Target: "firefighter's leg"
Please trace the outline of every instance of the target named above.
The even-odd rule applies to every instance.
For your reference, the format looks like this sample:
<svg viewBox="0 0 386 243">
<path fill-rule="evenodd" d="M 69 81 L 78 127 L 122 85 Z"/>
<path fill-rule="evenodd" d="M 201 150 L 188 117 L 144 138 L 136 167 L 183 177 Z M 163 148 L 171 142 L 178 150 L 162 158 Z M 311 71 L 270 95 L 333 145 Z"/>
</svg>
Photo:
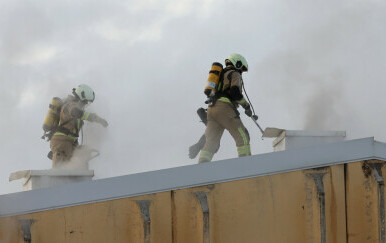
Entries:
<svg viewBox="0 0 386 243">
<path fill-rule="evenodd" d="M 251 155 L 250 142 L 249 134 L 247 130 L 244 126 L 239 117 L 230 105 L 229 106 L 224 107 L 224 110 L 222 119 L 218 119 L 223 127 L 228 130 L 235 141 L 237 148 L 239 158 L 240 157 L 247 156 Z"/>
<path fill-rule="evenodd" d="M 232 121 L 231 120 L 227 129 L 230 133 L 234 139 L 237 147 L 238 155 L 240 157 L 246 156 L 250 156 L 251 154 L 250 141 L 249 134 L 247 130 L 244 126 L 239 118 L 234 118 Z"/>
<path fill-rule="evenodd" d="M 55 168 L 66 162 L 70 161 L 71 158 L 74 150 L 74 146 L 73 141 L 70 140 L 63 136 L 54 136 L 51 140 L 50 146 L 53 153 L 52 162 L 52 167 Z"/>
<path fill-rule="evenodd" d="M 249 134 L 247 130 L 244 126 L 239 118 L 235 118 L 230 121 L 228 121 L 226 128 L 230 133 L 235 141 L 237 148 L 239 158 L 240 157 L 247 156 L 251 155 L 250 143 Z"/>
<path fill-rule="evenodd" d="M 209 162 L 212 160 L 213 156 L 218 150 L 220 143 L 221 137 L 224 131 L 224 129 L 221 125 L 216 122 L 212 120 L 208 120 L 207 127 L 205 133 L 206 138 L 206 142 L 203 148 L 200 153 L 199 159 L 199 163 L 205 162 Z"/>
</svg>

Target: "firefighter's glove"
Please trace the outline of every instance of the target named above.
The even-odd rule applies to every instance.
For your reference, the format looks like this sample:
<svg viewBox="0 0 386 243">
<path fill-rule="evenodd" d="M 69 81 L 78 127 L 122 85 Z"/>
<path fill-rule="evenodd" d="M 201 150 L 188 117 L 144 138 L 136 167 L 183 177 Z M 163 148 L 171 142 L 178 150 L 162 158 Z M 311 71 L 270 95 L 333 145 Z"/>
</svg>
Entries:
<svg viewBox="0 0 386 243">
<path fill-rule="evenodd" d="M 98 118 L 96 122 L 100 124 L 104 127 L 107 127 L 108 125 L 108 123 L 105 119 L 98 117 L 99 119 Z"/>
<path fill-rule="evenodd" d="M 252 111 L 250 105 L 248 105 L 244 107 L 245 111 L 245 114 L 249 117 L 253 116 L 252 115 Z"/>
<path fill-rule="evenodd" d="M 108 125 L 108 122 L 104 119 L 100 117 L 94 113 L 92 113 L 88 116 L 90 117 L 86 120 L 90 120 L 89 121 L 98 123 L 105 127 L 109 126 Z"/>
</svg>

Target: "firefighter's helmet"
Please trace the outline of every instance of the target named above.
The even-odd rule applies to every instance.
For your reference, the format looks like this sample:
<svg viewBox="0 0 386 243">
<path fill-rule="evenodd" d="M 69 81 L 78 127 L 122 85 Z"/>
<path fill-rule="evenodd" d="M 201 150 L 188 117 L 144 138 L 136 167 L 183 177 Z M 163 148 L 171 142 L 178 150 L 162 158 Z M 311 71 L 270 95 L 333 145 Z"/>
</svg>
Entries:
<svg viewBox="0 0 386 243">
<path fill-rule="evenodd" d="M 225 61 L 226 65 L 231 64 L 238 70 L 243 71 L 248 71 L 248 64 L 246 60 L 242 55 L 234 53 L 235 54 L 231 54 Z"/>
<path fill-rule="evenodd" d="M 93 102 L 95 98 L 95 94 L 93 90 L 87 85 L 85 84 L 81 84 L 76 88 L 74 92 L 78 96 L 80 100 L 84 101 Z"/>
</svg>

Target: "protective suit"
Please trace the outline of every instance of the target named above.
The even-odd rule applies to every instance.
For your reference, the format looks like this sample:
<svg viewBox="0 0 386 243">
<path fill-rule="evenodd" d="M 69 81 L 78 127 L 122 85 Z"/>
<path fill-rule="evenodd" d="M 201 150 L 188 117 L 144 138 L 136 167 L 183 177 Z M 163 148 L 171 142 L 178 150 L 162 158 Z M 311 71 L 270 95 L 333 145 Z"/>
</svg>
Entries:
<svg viewBox="0 0 386 243">
<path fill-rule="evenodd" d="M 206 142 L 199 156 L 199 163 L 204 162 L 208 162 L 212 160 L 214 153 L 218 150 L 223 132 L 227 130 L 231 135 L 235 141 L 239 157 L 251 155 L 250 143 L 250 139 L 248 131 L 244 126 L 240 118 L 240 113 L 236 110 L 240 104 L 245 109 L 245 113 L 249 116 L 252 116 L 252 112 L 248 103 L 242 95 L 242 88 L 243 82 L 241 73 L 248 70 L 246 64 L 238 65 L 239 68 L 236 67 L 237 59 L 233 63 L 230 59 L 232 55 L 226 61 L 227 66 L 226 67 L 223 80 L 223 85 L 215 102 L 208 107 L 207 118 L 207 125 L 205 133 L 206 138 Z"/>
<path fill-rule="evenodd" d="M 95 97 L 94 92 L 87 85 L 81 85 L 73 92 L 73 96 L 69 95 L 62 106 L 60 112 L 60 119 L 58 128 L 52 137 L 50 143 L 52 154 L 52 160 L 53 168 L 57 167 L 60 163 L 67 162 L 71 159 L 75 148 L 78 146 L 78 142 L 79 132 L 83 125 L 85 120 L 99 123 L 105 127 L 108 127 L 108 122 L 94 113 L 90 113 L 83 110 L 86 104 L 93 101 Z M 87 90 L 90 95 L 87 95 Z"/>
</svg>

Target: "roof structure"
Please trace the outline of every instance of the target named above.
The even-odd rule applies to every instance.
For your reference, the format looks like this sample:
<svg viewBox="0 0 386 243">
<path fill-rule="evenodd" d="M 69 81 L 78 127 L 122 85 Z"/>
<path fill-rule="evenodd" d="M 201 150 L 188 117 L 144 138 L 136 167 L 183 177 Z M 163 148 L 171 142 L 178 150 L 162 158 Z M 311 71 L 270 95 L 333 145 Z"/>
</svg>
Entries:
<svg viewBox="0 0 386 243">
<path fill-rule="evenodd" d="M 90 177 L 94 176 L 94 171 L 92 170 L 25 170 L 16 172 L 10 174 L 9 181 L 17 180 L 20 179 L 25 178 L 27 182 L 31 177 L 32 176 L 42 176 L 46 175 L 57 176 L 65 176 L 69 175 L 78 176 L 90 176 Z"/>
<path fill-rule="evenodd" d="M 373 137 L 360 139 L 289 150 L 256 155 L 251 156 L 173 168 L 90 181 L 70 184 L 56 187 L 46 188 L 29 191 L 0 195 L 0 217 L 4 217 L 78 205 L 105 201 L 179 189 L 243 179 L 287 172 L 328 166 L 372 159 L 386 160 L 386 143 L 376 142 Z"/>
</svg>

